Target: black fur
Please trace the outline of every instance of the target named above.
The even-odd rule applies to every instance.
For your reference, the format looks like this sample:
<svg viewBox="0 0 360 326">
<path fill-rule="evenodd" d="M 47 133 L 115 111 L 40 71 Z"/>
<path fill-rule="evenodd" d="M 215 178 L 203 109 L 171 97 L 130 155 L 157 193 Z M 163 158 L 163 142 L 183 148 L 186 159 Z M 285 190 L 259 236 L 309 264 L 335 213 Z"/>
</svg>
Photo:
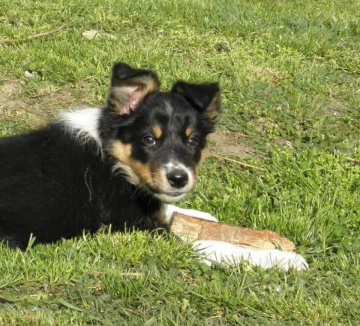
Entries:
<svg viewBox="0 0 360 326">
<path fill-rule="evenodd" d="M 199 86 L 182 83 L 192 94 L 184 96 L 174 88 L 170 93 L 158 91 L 159 83 L 155 74 L 149 71 L 134 69 L 124 64 L 116 64 L 113 69 L 111 96 L 116 99 L 116 92 L 114 86 L 124 87 L 125 91 L 134 89 L 133 85 L 139 82 L 135 77 L 149 77 L 153 82 L 150 92 L 141 95 L 139 103 L 127 109 L 124 100 L 122 104 L 127 111 L 119 113 L 110 98 L 107 105 L 101 112 L 98 123 L 98 132 L 101 144 L 87 135 L 77 136 L 65 122 L 55 122 L 42 129 L 21 135 L 0 139 L 0 240 L 8 243 L 10 247 L 25 249 L 31 234 L 36 238 L 36 243 L 47 243 L 80 235 L 84 229 L 94 233 L 103 225 L 112 225 L 112 230 L 121 231 L 126 227 L 148 230 L 158 226 L 154 216 L 160 209 L 161 201 L 155 197 L 162 190 L 157 188 L 157 183 L 151 184 L 131 181 L 123 168 L 116 168 L 120 158 L 112 153 L 114 143 L 131 146 L 130 162 L 139 162 L 154 172 L 171 158 L 192 169 L 200 162 L 201 151 L 205 146 L 207 134 L 213 131 L 214 123 L 203 114 L 218 89 L 217 84 Z M 153 137 L 151 128 L 158 124 L 163 132 L 155 145 L 150 145 L 148 136 Z M 185 131 L 189 126 L 195 130 L 188 139 L 185 135 Z M 142 85 L 140 80 L 139 90 L 145 90 L 147 85 Z M 129 94 L 130 103 L 133 95 Z"/>
</svg>

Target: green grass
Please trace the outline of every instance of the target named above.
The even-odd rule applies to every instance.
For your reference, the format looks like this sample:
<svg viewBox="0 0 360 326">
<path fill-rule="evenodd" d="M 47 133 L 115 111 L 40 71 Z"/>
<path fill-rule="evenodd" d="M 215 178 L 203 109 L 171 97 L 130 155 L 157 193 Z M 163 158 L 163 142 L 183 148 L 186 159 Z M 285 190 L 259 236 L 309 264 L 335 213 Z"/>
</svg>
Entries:
<svg viewBox="0 0 360 326">
<path fill-rule="evenodd" d="M 0 6 L 0 39 L 18 40 L 68 24 L 66 28 L 51 36 L 13 44 L 0 43 L 0 135 L 5 136 L 33 128 L 54 118 L 59 109 L 81 105 L 101 105 L 106 98 L 111 66 L 116 60 L 156 70 L 161 77 L 163 88 L 168 89 L 177 78 L 194 81 L 220 81 L 223 91 L 223 112 L 218 128 L 237 132 L 240 145 L 251 149 L 249 163 L 265 167 L 267 172 L 247 170 L 214 158 L 209 159 L 202 170 L 196 191 L 180 205 L 212 212 L 224 222 L 259 229 L 271 229 L 294 240 L 300 253 L 309 261 L 311 269 L 305 272 L 264 270 L 244 265 L 229 269 L 222 266 L 207 267 L 196 260 L 188 245 L 163 236 L 140 233 L 110 235 L 105 228 L 94 237 L 87 236 L 51 245 L 39 245 L 24 253 L 0 247 L 0 325 L 330 325 L 356 325 L 360 323 L 360 232 L 360 166 L 347 158 L 360 159 L 360 4 L 357 0 L 289 1 L 173 1 L 14 1 L 2 0 Z M 100 36 L 94 39 L 85 39 L 81 32 L 98 29 Z M 37 71 L 40 78 L 26 79 L 25 70 Z"/>
</svg>

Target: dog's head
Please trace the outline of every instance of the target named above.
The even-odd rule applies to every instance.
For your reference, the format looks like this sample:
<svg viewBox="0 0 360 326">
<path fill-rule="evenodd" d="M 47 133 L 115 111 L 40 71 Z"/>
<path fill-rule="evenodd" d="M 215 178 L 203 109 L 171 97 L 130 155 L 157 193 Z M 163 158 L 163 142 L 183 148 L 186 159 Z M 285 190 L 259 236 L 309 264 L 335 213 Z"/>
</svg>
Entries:
<svg viewBox="0 0 360 326">
<path fill-rule="evenodd" d="M 105 138 L 105 149 L 115 160 L 115 168 L 125 175 L 128 181 L 146 190 L 162 201 L 171 202 L 179 201 L 194 187 L 197 171 L 205 155 L 206 136 L 214 130 L 215 121 L 220 111 L 220 91 L 217 83 L 205 84 L 191 84 L 180 81 L 174 84 L 170 92 L 159 92 L 160 83 L 156 75 L 152 71 L 134 69 L 124 63 L 114 65 L 109 97 L 102 132 Z"/>
</svg>

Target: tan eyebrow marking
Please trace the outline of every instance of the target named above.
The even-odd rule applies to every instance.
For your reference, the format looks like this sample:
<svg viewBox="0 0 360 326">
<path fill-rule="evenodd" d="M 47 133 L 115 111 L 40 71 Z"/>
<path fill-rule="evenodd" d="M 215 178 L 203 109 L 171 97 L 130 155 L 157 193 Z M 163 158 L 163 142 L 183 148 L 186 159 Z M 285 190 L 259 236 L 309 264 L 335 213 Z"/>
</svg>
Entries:
<svg viewBox="0 0 360 326">
<path fill-rule="evenodd" d="M 187 138 L 188 137 L 193 133 L 194 129 L 190 127 L 189 127 L 185 130 L 185 134 Z"/>
<path fill-rule="evenodd" d="M 152 128 L 153 133 L 156 139 L 162 138 L 161 137 L 163 132 L 162 131 L 161 127 L 158 125 L 154 125 Z"/>
</svg>

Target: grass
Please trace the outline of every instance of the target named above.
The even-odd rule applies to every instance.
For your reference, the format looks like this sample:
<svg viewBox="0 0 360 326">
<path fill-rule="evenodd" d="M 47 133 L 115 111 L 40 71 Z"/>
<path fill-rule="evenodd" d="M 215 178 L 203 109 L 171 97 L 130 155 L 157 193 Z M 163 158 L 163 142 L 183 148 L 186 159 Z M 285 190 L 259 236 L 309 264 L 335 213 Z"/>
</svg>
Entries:
<svg viewBox="0 0 360 326">
<path fill-rule="evenodd" d="M 292 1 L 159 1 L 14 1 L 2 0 L 0 11 L 0 39 L 20 40 L 29 36 L 54 29 L 66 23 L 67 27 L 51 36 L 13 44 L 0 43 L 0 135 L 5 136 L 36 127 L 52 119 L 61 108 L 104 103 L 108 86 L 110 67 L 115 60 L 156 70 L 162 78 L 163 87 L 168 89 L 176 79 L 220 81 L 223 91 L 223 112 L 218 128 L 234 132 L 238 145 L 251 149 L 249 163 L 267 168 L 265 172 L 252 171 L 214 158 L 209 158 L 202 170 L 196 191 L 181 205 L 211 212 L 225 222 L 260 229 L 267 228 L 283 234 L 296 242 L 298 251 L 308 259 L 311 269 L 306 272 L 263 270 L 245 265 L 230 269 L 219 265 L 209 268 L 196 260 L 188 245 L 163 236 L 140 233 L 110 235 L 106 228 L 93 237 L 88 235 L 53 245 L 40 245 L 23 253 L 0 247 L 0 325 L 7 325 L 355 325 L 360 323 L 360 278 L 359 256 L 360 248 L 360 166 L 346 158 L 360 159 L 359 137 L 360 133 L 360 3 L 354 0 Z M 90 30 L 99 30 L 99 38 L 87 39 L 81 33 Z M 24 76 L 26 70 L 38 73 L 38 77 L 29 79 Z"/>
</svg>

